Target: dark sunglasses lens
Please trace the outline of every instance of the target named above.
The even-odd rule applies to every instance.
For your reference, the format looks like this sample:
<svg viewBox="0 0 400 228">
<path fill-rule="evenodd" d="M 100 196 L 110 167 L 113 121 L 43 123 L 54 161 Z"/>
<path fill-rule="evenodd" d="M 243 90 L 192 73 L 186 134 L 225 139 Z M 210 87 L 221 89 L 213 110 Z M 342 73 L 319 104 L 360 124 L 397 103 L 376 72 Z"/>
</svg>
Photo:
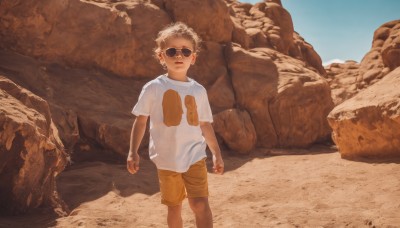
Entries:
<svg viewBox="0 0 400 228">
<path fill-rule="evenodd" d="M 184 48 L 182 49 L 181 50 L 182 54 L 186 57 L 189 57 L 191 55 L 192 51 L 190 49 Z"/>
<path fill-rule="evenodd" d="M 174 57 L 176 55 L 177 51 L 175 48 L 170 48 L 165 51 L 166 55 L 170 57 Z"/>
</svg>

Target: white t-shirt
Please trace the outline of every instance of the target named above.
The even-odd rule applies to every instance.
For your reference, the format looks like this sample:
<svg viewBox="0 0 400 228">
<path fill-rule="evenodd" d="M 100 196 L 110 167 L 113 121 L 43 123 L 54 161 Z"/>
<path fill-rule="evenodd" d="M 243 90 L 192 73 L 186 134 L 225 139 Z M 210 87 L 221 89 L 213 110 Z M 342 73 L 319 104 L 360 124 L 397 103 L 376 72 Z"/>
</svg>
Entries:
<svg viewBox="0 0 400 228">
<path fill-rule="evenodd" d="M 149 153 L 151 159 L 156 165 L 158 169 L 169 170 L 177 172 L 186 172 L 190 166 L 205 157 L 206 143 L 200 127 L 199 122 L 212 122 L 213 118 L 206 91 L 204 87 L 189 77 L 189 82 L 176 81 L 169 78 L 165 75 L 162 75 L 147 83 L 142 90 L 137 103 L 133 108 L 132 113 L 137 116 L 141 115 L 146 116 L 150 116 L 150 130 Z"/>
</svg>

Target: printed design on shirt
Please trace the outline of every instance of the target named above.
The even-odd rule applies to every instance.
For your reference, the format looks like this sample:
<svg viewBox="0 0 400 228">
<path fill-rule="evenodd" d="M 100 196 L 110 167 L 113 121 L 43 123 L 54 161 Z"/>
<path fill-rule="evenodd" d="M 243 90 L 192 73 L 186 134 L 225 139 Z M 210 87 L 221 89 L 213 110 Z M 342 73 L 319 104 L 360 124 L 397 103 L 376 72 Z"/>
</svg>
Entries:
<svg viewBox="0 0 400 228">
<path fill-rule="evenodd" d="M 177 126 L 180 124 L 182 117 L 183 112 L 181 98 L 178 93 L 177 91 L 170 89 L 164 93 L 163 98 L 162 104 L 163 112 L 163 121 L 165 125 L 169 127 L 172 126 Z"/>
<path fill-rule="evenodd" d="M 181 122 L 183 111 L 181 98 L 178 92 L 174 90 L 170 89 L 164 93 L 162 102 L 163 114 L 163 121 L 165 125 L 169 127 L 174 126 L 178 126 Z M 185 97 L 185 106 L 187 110 L 187 114 L 186 117 L 189 125 L 195 126 L 199 126 L 199 121 L 197 109 L 197 105 L 195 100 L 195 96 L 187 95 Z"/>
<path fill-rule="evenodd" d="M 198 115 L 197 111 L 197 107 L 196 102 L 194 97 L 190 95 L 186 95 L 185 98 L 185 105 L 187 109 L 187 120 L 189 125 L 195 126 L 199 125 Z"/>
</svg>

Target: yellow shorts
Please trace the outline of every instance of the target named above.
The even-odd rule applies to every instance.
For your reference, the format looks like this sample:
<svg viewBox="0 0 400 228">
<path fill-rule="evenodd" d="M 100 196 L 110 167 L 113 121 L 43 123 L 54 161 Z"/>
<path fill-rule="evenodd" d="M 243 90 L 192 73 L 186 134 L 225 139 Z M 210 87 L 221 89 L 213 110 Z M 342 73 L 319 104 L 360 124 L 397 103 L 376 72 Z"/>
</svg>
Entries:
<svg viewBox="0 0 400 228">
<path fill-rule="evenodd" d="M 187 172 L 182 173 L 166 170 L 162 170 L 158 169 L 158 173 L 161 196 L 161 203 L 169 206 L 173 206 L 180 205 L 185 198 L 208 197 L 209 193 L 208 192 L 207 169 L 205 161 L 205 158 L 190 166 Z"/>
</svg>

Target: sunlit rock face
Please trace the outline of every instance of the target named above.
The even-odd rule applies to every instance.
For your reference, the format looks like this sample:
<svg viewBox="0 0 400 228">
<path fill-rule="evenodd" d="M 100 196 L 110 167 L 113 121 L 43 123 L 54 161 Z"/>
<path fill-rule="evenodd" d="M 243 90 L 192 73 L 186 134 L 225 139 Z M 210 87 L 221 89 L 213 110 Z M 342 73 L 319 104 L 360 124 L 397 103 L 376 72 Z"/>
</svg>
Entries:
<svg viewBox="0 0 400 228">
<path fill-rule="evenodd" d="M 11 81 L 0 75 L 0 191 L 0 208 L 1 212 L 14 214 L 23 213 L 44 204 L 65 210 L 63 202 L 58 198 L 55 186 L 55 178 L 65 167 L 67 160 L 67 156 L 64 151 L 63 144 L 59 138 L 57 130 L 53 123 L 47 102 L 29 91 L 18 86 Z"/>
<path fill-rule="evenodd" d="M 350 60 L 343 63 L 335 63 L 331 64 L 326 67 L 327 74 L 326 77 L 332 89 L 332 97 L 335 105 L 337 105 L 352 97 L 361 91 L 378 82 L 393 70 L 400 65 L 400 20 L 395 20 L 384 24 L 374 31 L 372 42 L 372 46 L 369 52 L 366 53 L 360 63 Z"/>
<path fill-rule="evenodd" d="M 378 82 L 357 94 L 357 95 L 335 107 L 328 117 L 329 123 L 333 130 L 333 138 L 340 151 L 342 157 L 347 158 L 370 157 L 379 158 L 396 157 L 400 157 L 400 91 L 398 87 L 400 80 L 400 68 L 397 68 Z"/>
<path fill-rule="evenodd" d="M 242 138 L 226 137 L 233 134 L 233 127 L 216 132 L 230 149 L 236 150 L 235 140 L 251 140 L 241 143 L 247 150 L 252 147 L 254 139 L 256 147 L 307 147 L 328 137 L 331 131 L 325 118 L 333 106 L 329 86 L 323 77 L 325 73 L 320 57 L 313 49 L 294 29 L 290 14 L 279 1 L 266 1 L 254 5 L 231 1 L 214 0 L 162 1 L 158 0 L 146 1 L 57 1 L 16 1 L 6 0 L 0 4 L 0 46 L 4 51 L 1 57 L 3 69 L 7 69 L 7 77 L 14 79 L 48 101 L 64 144 L 71 150 L 80 149 L 76 154 L 92 151 L 99 146 L 123 156 L 127 154 L 132 117 L 130 111 L 136 101 L 144 83 L 164 72 L 154 55 L 155 38 L 159 30 L 174 21 L 183 21 L 193 28 L 201 37 L 203 41 L 196 63 L 189 71 L 189 75 L 202 84 L 207 90 L 214 115 L 232 109 L 242 110 L 249 114 L 249 118 L 242 115 L 225 116 L 242 122 L 242 126 L 254 126 L 256 137 Z M 24 67 L 13 65 L 12 61 L 6 60 L 15 52 L 34 58 L 28 61 L 25 57 L 15 57 L 15 61 L 26 61 Z M 38 80 L 30 80 L 33 76 Z"/>
<path fill-rule="evenodd" d="M 342 64 L 332 64 L 327 67 L 327 79 L 332 90 L 332 96 L 333 100 L 337 106 L 329 115 L 328 119 L 330 125 L 333 129 L 333 138 L 339 149 L 343 157 L 349 158 L 366 157 L 376 157 L 380 158 L 395 157 L 399 157 L 398 126 L 399 128 L 398 110 L 400 99 L 398 91 L 400 54 L 399 56 L 400 20 L 396 20 L 384 24 L 377 29 L 374 33 L 371 50 L 366 54 L 360 63 L 352 61 L 347 61 Z"/>
</svg>

